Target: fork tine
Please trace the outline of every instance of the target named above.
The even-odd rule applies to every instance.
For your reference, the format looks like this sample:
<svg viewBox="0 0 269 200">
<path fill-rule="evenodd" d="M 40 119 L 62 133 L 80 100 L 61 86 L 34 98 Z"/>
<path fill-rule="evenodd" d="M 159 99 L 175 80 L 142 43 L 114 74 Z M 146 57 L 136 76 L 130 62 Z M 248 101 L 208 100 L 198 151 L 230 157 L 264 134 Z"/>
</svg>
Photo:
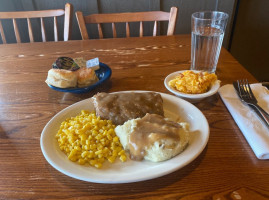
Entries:
<svg viewBox="0 0 269 200">
<path fill-rule="evenodd" d="M 249 95 L 248 90 L 246 86 L 246 82 L 243 78 L 242 82 L 242 86 L 244 91 L 244 95 L 247 97 L 248 97 L 248 93 Z"/>
<path fill-rule="evenodd" d="M 238 86 L 240 95 L 241 99 L 244 94 L 244 88 L 242 86 L 242 81 L 241 80 L 237 80 L 237 81 Z"/>
<path fill-rule="evenodd" d="M 251 95 L 249 91 L 249 89 L 248 85 L 249 87 L 248 82 L 246 79 L 243 79 L 245 91 L 246 92 L 246 96 L 249 98 L 251 98 L 250 94 Z"/>
<path fill-rule="evenodd" d="M 251 98 L 256 99 L 249 84 L 247 79 L 246 78 L 247 87 L 250 94 Z"/>
<path fill-rule="evenodd" d="M 247 80 L 243 79 L 242 82 L 242 86 L 244 89 L 244 93 L 245 97 L 249 99 L 250 97 L 249 88 L 248 90 L 247 84 Z"/>
</svg>

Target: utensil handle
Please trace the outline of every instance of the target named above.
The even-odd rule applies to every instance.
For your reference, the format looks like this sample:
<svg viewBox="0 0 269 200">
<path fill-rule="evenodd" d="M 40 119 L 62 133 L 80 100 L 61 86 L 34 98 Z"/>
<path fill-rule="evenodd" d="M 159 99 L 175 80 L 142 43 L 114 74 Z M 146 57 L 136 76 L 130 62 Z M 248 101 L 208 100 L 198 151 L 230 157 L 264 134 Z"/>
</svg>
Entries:
<svg viewBox="0 0 269 200">
<path fill-rule="evenodd" d="M 267 124 L 268 128 L 269 126 L 269 114 L 257 104 L 253 104 L 253 105 L 257 110 L 260 114 L 263 119 Z"/>
</svg>

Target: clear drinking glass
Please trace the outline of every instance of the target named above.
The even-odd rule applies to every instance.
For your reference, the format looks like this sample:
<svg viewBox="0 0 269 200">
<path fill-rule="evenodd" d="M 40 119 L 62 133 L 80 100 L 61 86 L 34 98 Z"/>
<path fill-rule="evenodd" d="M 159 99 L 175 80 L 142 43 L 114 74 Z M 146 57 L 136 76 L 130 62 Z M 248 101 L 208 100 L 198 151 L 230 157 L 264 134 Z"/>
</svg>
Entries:
<svg viewBox="0 0 269 200">
<path fill-rule="evenodd" d="M 224 35 L 225 30 L 228 18 L 228 14 L 223 12 L 213 11 L 205 11 L 203 12 L 197 12 L 192 14 L 192 18 L 191 22 L 192 26 L 191 57 L 191 70 L 198 70 L 207 71 L 210 73 L 215 73 L 217 65 Z"/>
</svg>

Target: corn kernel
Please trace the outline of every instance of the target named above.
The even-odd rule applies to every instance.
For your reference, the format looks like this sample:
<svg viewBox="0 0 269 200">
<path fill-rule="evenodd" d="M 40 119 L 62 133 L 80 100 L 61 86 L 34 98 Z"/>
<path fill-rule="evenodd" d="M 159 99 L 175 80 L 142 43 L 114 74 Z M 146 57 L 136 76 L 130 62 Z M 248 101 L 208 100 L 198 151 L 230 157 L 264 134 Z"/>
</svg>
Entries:
<svg viewBox="0 0 269 200">
<path fill-rule="evenodd" d="M 107 138 L 108 140 L 112 140 L 113 139 L 110 134 L 107 134 Z"/>
<path fill-rule="evenodd" d="M 86 157 L 89 153 L 88 151 L 85 151 L 81 154 L 82 158 Z"/>
<path fill-rule="evenodd" d="M 113 142 L 119 142 L 119 138 L 118 137 L 114 137 L 113 140 Z"/>
<path fill-rule="evenodd" d="M 123 150 L 121 150 L 118 154 L 118 155 L 122 156 L 120 155 L 125 155 L 125 151 Z"/>
<path fill-rule="evenodd" d="M 108 160 L 110 163 L 114 163 L 116 158 L 115 156 L 110 156 L 108 159 Z"/>
<path fill-rule="evenodd" d="M 97 165 L 97 161 L 95 160 L 90 160 L 90 163 L 93 167 L 96 163 Z"/>
<path fill-rule="evenodd" d="M 99 150 L 94 153 L 97 155 L 102 154 L 102 150 Z"/>
<path fill-rule="evenodd" d="M 126 155 L 121 155 L 120 158 L 121 161 L 124 162 L 128 159 L 127 158 Z"/>
<path fill-rule="evenodd" d="M 89 151 L 88 158 L 94 158 L 94 156 L 95 156 L 93 151 Z"/>
<path fill-rule="evenodd" d="M 84 165 L 85 164 L 85 160 L 83 159 L 79 159 L 78 162 L 80 165 Z"/>
<path fill-rule="evenodd" d="M 119 158 L 123 163 L 127 159 L 124 151 L 114 131 L 115 125 L 114 126 L 110 120 L 101 120 L 100 117 L 96 117 L 95 113 L 84 110 L 82 110 L 79 116 L 69 118 L 62 122 L 56 136 L 60 149 L 68 156 L 68 159 L 81 165 L 87 164 L 87 163 L 99 169 L 102 167 L 103 163 L 107 160 L 111 163 L 115 162 L 116 158 Z"/>
<path fill-rule="evenodd" d="M 101 163 L 96 163 L 94 166 L 99 169 L 103 166 L 102 165 Z"/>
</svg>

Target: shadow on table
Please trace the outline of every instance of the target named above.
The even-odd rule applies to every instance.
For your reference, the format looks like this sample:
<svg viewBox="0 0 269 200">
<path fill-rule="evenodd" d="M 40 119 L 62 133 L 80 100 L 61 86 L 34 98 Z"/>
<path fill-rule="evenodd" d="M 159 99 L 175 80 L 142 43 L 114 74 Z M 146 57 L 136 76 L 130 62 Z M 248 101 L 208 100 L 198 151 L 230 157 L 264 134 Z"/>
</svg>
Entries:
<svg viewBox="0 0 269 200">
<path fill-rule="evenodd" d="M 208 110 L 212 109 L 212 107 L 216 106 L 217 103 L 219 99 L 220 98 L 218 94 L 214 94 L 213 96 L 206 98 L 200 101 L 200 102 L 195 103 L 193 104 L 199 108 L 199 109 Z"/>
<path fill-rule="evenodd" d="M 68 106 L 80 101 L 87 99 L 92 97 L 99 92 L 110 92 L 112 86 L 112 82 L 109 80 L 104 83 L 105 84 L 100 85 L 93 89 L 87 92 L 83 93 L 76 94 L 76 93 L 65 92 L 57 91 L 50 89 L 48 91 L 48 101 L 52 103 L 56 104 L 56 106 L 64 106 L 64 105 Z"/>
</svg>

